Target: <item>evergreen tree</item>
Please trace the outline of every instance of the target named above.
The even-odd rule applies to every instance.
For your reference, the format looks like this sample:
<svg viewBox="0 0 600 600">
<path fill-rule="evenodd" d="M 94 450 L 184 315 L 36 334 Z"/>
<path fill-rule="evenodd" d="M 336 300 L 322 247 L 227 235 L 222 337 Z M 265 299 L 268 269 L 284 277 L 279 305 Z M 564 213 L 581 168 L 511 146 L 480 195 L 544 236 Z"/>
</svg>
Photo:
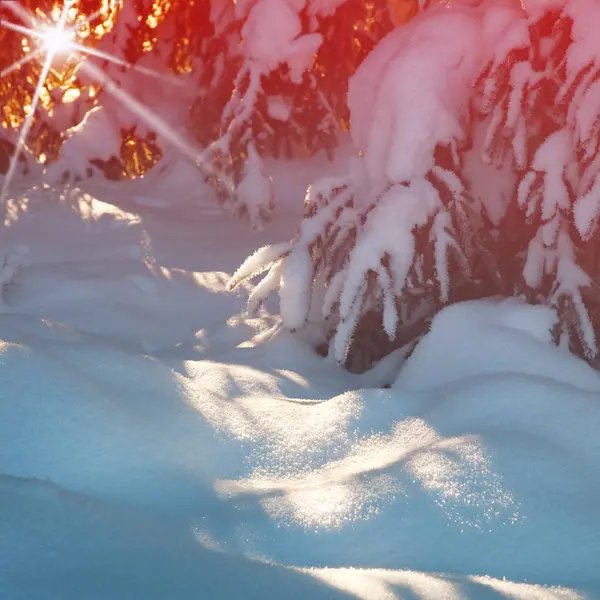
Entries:
<svg viewBox="0 0 600 600">
<path fill-rule="evenodd" d="M 597 356 L 598 306 L 596 252 L 593 237 L 600 212 L 600 162 L 598 151 L 600 120 L 600 42 L 591 25 L 600 19 L 600 6 L 593 0 L 557 0 L 476 2 L 456 0 L 446 5 L 433 5 L 407 25 L 390 33 L 363 63 L 350 85 L 351 134 L 358 154 L 347 177 L 315 182 L 307 195 L 304 219 L 292 243 L 263 249 L 243 263 L 230 284 L 269 269 L 265 279 L 255 288 L 250 304 L 253 309 L 273 290 L 279 289 L 283 322 L 291 329 L 302 328 L 317 307 L 329 330 L 329 353 L 350 369 L 362 370 L 392 350 L 415 342 L 426 329 L 428 321 L 444 304 L 491 295 L 517 295 L 555 308 L 560 316 L 555 338 L 591 361 Z"/>
<path fill-rule="evenodd" d="M 347 83 L 361 61 L 392 26 L 387 5 L 384 0 L 365 3 L 360 0 L 289 2 L 285 0 L 259 0 L 233 3 L 227 0 L 132 0 L 78 0 L 68 12 L 67 26 L 79 29 L 75 40 L 92 51 L 92 56 L 76 53 L 56 64 L 46 77 L 24 150 L 48 167 L 49 181 L 58 182 L 85 177 L 97 170 L 110 179 L 142 176 L 159 162 L 171 141 L 123 105 L 122 94 L 127 94 L 201 145 L 193 150 L 198 166 L 216 188 L 218 198 L 259 227 L 273 209 L 269 178 L 262 167 L 263 156 L 296 156 L 334 149 L 340 131 L 348 126 Z M 3 51 L 0 67 L 4 75 L 0 84 L 4 137 L 12 137 L 23 124 L 41 74 L 44 54 L 15 68 L 11 66 L 39 48 L 36 39 L 6 26 L 1 28 Z M 40 24 L 56 22 L 62 9 L 62 2 L 25 0 L 19 5 Z M 4 23 L 30 26 L 22 13 L 3 8 Z M 96 131 L 113 131 L 103 143 L 87 143 Z M 170 75 L 168 95 L 151 75 Z M 113 58 L 104 61 L 101 52 Z"/>
</svg>

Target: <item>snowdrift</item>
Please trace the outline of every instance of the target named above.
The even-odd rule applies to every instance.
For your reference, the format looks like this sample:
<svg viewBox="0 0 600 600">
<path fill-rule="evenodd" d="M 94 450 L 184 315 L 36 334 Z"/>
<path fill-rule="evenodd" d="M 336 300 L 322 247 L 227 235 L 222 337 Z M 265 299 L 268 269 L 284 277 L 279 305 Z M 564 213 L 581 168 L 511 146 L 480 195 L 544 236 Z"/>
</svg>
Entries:
<svg viewBox="0 0 600 600">
<path fill-rule="evenodd" d="M 134 198 L 98 217 L 104 205 L 90 196 L 88 212 L 72 210 L 73 195 L 40 203 L 31 194 L 29 216 L 7 230 L 4 243 L 19 239 L 26 264 L 5 293 L 6 305 L 0 319 L 0 588 L 7 599 L 184 598 L 434 598 L 600 598 L 598 559 L 600 555 L 600 377 L 588 365 L 549 343 L 553 311 L 500 299 L 455 305 L 440 313 L 390 389 L 377 389 L 375 374 L 351 375 L 315 355 L 306 341 L 283 330 L 278 319 L 265 312 L 259 318 L 230 317 L 243 307 L 244 297 L 225 293 L 226 275 L 258 240 L 240 234 L 239 225 L 209 213 L 195 219 L 143 209 L 135 219 L 122 206 L 135 206 Z M 130 248 L 151 244 L 155 263 Z M 34 235 L 43 216 L 46 235 Z M 229 240 L 217 253 L 215 239 Z M 280 237 L 273 228 L 260 235 Z"/>
</svg>

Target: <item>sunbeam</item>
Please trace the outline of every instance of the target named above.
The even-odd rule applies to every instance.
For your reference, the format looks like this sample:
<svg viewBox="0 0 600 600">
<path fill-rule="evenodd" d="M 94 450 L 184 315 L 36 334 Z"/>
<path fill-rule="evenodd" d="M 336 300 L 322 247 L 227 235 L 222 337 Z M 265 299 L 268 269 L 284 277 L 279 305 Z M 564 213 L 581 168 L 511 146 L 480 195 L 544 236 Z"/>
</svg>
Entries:
<svg viewBox="0 0 600 600">
<path fill-rule="evenodd" d="M 208 177 L 218 177 L 230 193 L 234 192 L 235 187 L 232 181 L 223 172 L 217 172 L 205 157 L 205 152 L 198 149 L 187 141 L 156 113 L 116 85 L 103 71 L 91 63 L 82 63 L 82 69 L 104 86 L 107 91 L 119 100 L 137 116 L 161 135 L 176 148 L 189 160 L 200 169 L 203 174 Z"/>
<path fill-rule="evenodd" d="M 135 71 L 150 77 L 167 81 L 179 86 L 185 85 L 174 78 L 145 67 L 138 66 L 114 56 L 109 53 L 82 45 L 76 42 L 76 31 L 81 25 L 76 28 L 68 28 L 60 29 L 56 27 L 39 27 L 32 29 L 12 22 L 3 22 L 2 25 L 8 29 L 37 39 L 41 47 L 37 54 L 44 52 L 52 51 L 54 55 L 64 55 L 70 53 L 77 53 L 95 57 Z M 6 70 L 7 73 L 17 68 L 16 63 Z M 19 61 L 19 66 L 24 63 Z"/>
<path fill-rule="evenodd" d="M 177 86 L 185 86 L 185 84 L 172 77 L 145 67 L 141 67 L 121 59 L 103 51 L 94 48 L 90 48 L 74 42 L 71 42 L 69 45 L 72 49 L 86 55 L 105 60 L 122 67 L 138 72 L 147 76 L 166 81 Z"/>
<path fill-rule="evenodd" d="M 35 59 L 44 53 L 44 49 L 38 48 L 17 61 L 5 69 L 0 72 L 0 78 L 1 78 L 20 68 L 22 66 Z"/>
<path fill-rule="evenodd" d="M 20 18 L 24 21 L 28 21 L 33 28 L 36 24 L 36 21 L 34 17 L 16 1 L 10 0 L 3 3 L 3 6 L 10 10 L 14 15 Z"/>
<path fill-rule="evenodd" d="M 10 183 L 14 175 L 17 166 L 18 160 L 32 125 L 34 115 L 37 108 L 44 84 L 50 70 L 55 53 L 51 49 L 47 49 L 47 53 L 29 110 L 22 126 L 14 152 L 11 158 L 9 168 L 0 191 L 0 206 L 4 206 Z M 56 26 L 57 30 L 64 30 L 70 3 L 65 3 Z"/>
<path fill-rule="evenodd" d="M 72 54 L 80 58 L 85 55 L 101 59 L 135 71 L 147 76 L 167 81 L 175 85 L 185 85 L 174 78 L 147 68 L 137 66 L 105 52 L 79 44 L 76 40 L 77 32 L 103 13 L 100 9 L 71 27 L 66 24 L 69 10 L 74 6 L 75 1 L 65 2 L 58 22 L 52 25 L 40 22 L 17 2 L 7 2 L 6 7 L 24 23 L 29 23 L 31 27 L 3 20 L 0 24 L 8 29 L 35 39 L 39 47 L 1 72 L 0 76 L 4 77 L 39 56 L 46 54 L 39 80 L 28 113 L 21 129 L 16 147 L 0 193 L 0 204 L 4 204 L 10 183 L 14 176 L 20 154 L 28 136 L 43 87 L 54 59 L 58 55 Z M 119 98 L 124 104 L 151 126 L 195 164 L 201 162 L 200 155 L 196 149 L 179 135 L 157 115 L 123 91 L 99 69 L 93 65 L 82 62 L 82 67 L 99 82 L 105 85 L 108 91 Z M 109 9 L 113 10 L 118 0 L 110 0 Z M 213 174 L 206 172 L 206 166 L 198 165 L 205 174 Z M 224 185 L 231 187 L 231 183 L 227 181 Z"/>
<path fill-rule="evenodd" d="M 37 39 L 42 49 L 46 52 L 52 52 L 56 54 L 57 50 L 64 51 L 66 47 L 70 46 L 75 32 L 56 26 L 41 26 L 35 29 L 7 21 L 3 21 L 2 26 L 9 30 L 29 36 Z"/>
<path fill-rule="evenodd" d="M 16 16 L 20 18 L 24 21 L 28 21 L 33 28 L 38 26 L 37 20 L 25 8 L 15 1 L 11 1 L 6 3 L 6 7 Z M 71 27 L 65 27 L 65 31 L 74 32 L 78 31 L 90 23 L 103 14 L 104 10 L 100 9 L 86 17 Z M 108 10 L 111 11 L 115 8 L 119 0 L 110 0 Z M 76 3 L 72 1 L 64 3 L 70 5 L 66 8 L 70 9 Z"/>
<path fill-rule="evenodd" d="M 72 43 L 75 33 L 68 30 L 55 27 L 51 27 L 46 31 L 41 33 L 41 42 L 46 51 L 53 53 L 55 55 L 68 53 L 73 47 Z"/>
</svg>

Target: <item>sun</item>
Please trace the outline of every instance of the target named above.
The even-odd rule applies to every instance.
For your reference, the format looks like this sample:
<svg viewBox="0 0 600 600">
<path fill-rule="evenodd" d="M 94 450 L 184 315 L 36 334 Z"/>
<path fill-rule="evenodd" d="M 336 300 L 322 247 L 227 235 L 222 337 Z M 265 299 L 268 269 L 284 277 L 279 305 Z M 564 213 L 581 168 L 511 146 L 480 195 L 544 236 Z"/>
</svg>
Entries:
<svg viewBox="0 0 600 600">
<path fill-rule="evenodd" d="M 69 53 L 71 50 L 74 37 L 74 33 L 61 27 L 49 27 L 40 35 L 40 44 L 46 52 L 50 53 L 53 55 L 63 55 Z"/>
<path fill-rule="evenodd" d="M 79 61 L 81 71 L 91 78 L 119 102 L 160 135 L 206 175 L 221 181 L 229 193 L 233 194 L 234 184 L 228 175 L 215 169 L 205 149 L 201 151 L 183 135 L 173 128 L 161 115 L 132 96 L 106 74 L 103 69 L 95 65 L 92 59 L 96 58 L 145 75 L 165 81 L 172 85 L 186 85 L 152 69 L 136 65 L 110 53 L 82 44 L 80 31 L 108 10 L 112 15 L 122 0 L 102 0 L 103 8 L 70 25 L 68 21 L 73 21 L 73 9 L 79 0 L 62 0 L 62 9 L 58 9 L 43 23 L 17 1 L 0 1 L 2 8 L 6 7 L 19 22 L 0 18 L 0 28 L 6 28 L 31 39 L 34 47 L 28 54 L 0 72 L 0 78 L 19 69 L 25 64 L 42 57 L 43 63 L 35 91 L 31 100 L 12 155 L 8 171 L 0 185 L 0 208 L 5 200 L 23 148 L 32 126 L 35 113 L 49 73 L 57 62 Z"/>
</svg>

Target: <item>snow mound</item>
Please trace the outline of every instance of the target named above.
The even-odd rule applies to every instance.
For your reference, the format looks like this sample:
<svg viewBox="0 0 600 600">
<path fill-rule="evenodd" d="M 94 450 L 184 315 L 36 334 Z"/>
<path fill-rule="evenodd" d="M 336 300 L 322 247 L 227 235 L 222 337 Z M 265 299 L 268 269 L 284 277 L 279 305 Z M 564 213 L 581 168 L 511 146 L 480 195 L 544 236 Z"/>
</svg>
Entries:
<svg viewBox="0 0 600 600">
<path fill-rule="evenodd" d="M 256 235 L 213 214 L 165 213 L 121 197 L 122 206 L 138 208 L 141 217 L 91 201 L 88 210 L 73 210 L 73 202 L 54 202 L 44 193 L 43 203 L 32 197 L 27 216 L 6 229 L 2 250 L 26 248 L 27 266 L 6 293 L 7 309 L 0 317 L 0 590 L 10 600 L 130 598 L 292 598 L 373 600 L 499 598 L 580 599 L 598 597 L 600 541 L 600 399 L 596 372 L 549 342 L 554 313 L 513 300 L 480 301 L 453 306 L 440 313 L 390 389 L 372 389 L 376 374 L 351 375 L 316 354 L 306 340 L 283 329 L 280 319 L 264 312 L 254 319 L 227 316 L 242 308 L 243 299 L 225 292 L 228 275 L 256 243 L 272 243 L 283 223 Z"/>
<path fill-rule="evenodd" d="M 401 387 L 402 376 L 392 390 L 347 389 L 361 384 L 361 377 L 338 373 L 274 321 L 239 319 L 205 328 L 193 340 L 153 357 L 122 350 L 71 329 L 8 316 L 0 321 L 2 390 L 11 390 L 0 402 L 0 485 L 7 534 L 0 541 L 18 548 L 0 554 L 14 557 L 0 568 L 5 589 L 27 590 L 23 598 L 43 589 L 70 599 L 81 589 L 89 596 L 164 598 L 170 585 L 184 599 L 207 587 L 236 598 L 257 598 L 273 589 L 286 597 L 336 598 L 338 593 L 371 600 L 405 597 L 404 592 L 427 598 L 586 598 L 574 592 L 600 589 L 597 573 L 600 521 L 596 508 L 600 499 L 600 445 L 595 434 L 600 426 L 598 394 L 555 380 L 516 371 L 461 378 L 442 386 L 421 384 L 421 392 Z M 486 321 L 502 325 L 514 337 L 505 350 L 522 358 L 531 350 L 523 343 L 522 307 L 499 302 L 466 306 L 463 334 L 469 338 Z M 77 555 L 82 566 L 101 563 L 107 575 L 99 581 L 83 576 L 63 595 L 61 575 Z M 437 355 L 422 351 L 407 362 L 429 362 L 430 374 L 440 367 Z M 443 313 L 429 335 L 449 351 L 454 341 L 442 337 Z M 542 324 L 551 320 L 543 312 L 533 329 L 543 347 Z M 240 576 L 237 584 L 222 581 L 225 569 Z M 35 559 L 35 577 L 24 567 Z M 555 589 L 530 585 L 535 582 L 562 587 Z"/>
<path fill-rule="evenodd" d="M 507 7 L 507 3 L 489 0 L 484 11 L 462 2 L 442 3 L 433 6 L 411 22 L 392 31 L 378 45 L 376 50 L 368 55 L 350 81 L 348 100 L 351 117 L 351 135 L 356 147 L 364 152 L 367 172 L 371 187 L 384 190 L 387 184 L 408 181 L 424 176 L 434 166 L 434 148 L 464 137 L 463 124 L 467 114 L 471 88 L 483 65 L 484 58 L 472 48 L 495 48 L 505 25 L 518 14 L 516 7 Z M 487 19 L 495 22 L 492 28 Z"/>
<path fill-rule="evenodd" d="M 600 377 L 597 372 L 584 362 L 557 348 L 552 344 L 551 331 L 557 320 L 556 313 L 548 307 L 528 305 L 514 298 L 473 301 L 457 304 L 444 309 L 434 319 L 430 332 L 417 347 L 411 359 L 402 371 L 396 383 L 397 388 L 412 389 L 431 389 L 470 378 L 506 373 L 519 374 L 538 377 L 592 391 L 600 392 Z"/>
</svg>

